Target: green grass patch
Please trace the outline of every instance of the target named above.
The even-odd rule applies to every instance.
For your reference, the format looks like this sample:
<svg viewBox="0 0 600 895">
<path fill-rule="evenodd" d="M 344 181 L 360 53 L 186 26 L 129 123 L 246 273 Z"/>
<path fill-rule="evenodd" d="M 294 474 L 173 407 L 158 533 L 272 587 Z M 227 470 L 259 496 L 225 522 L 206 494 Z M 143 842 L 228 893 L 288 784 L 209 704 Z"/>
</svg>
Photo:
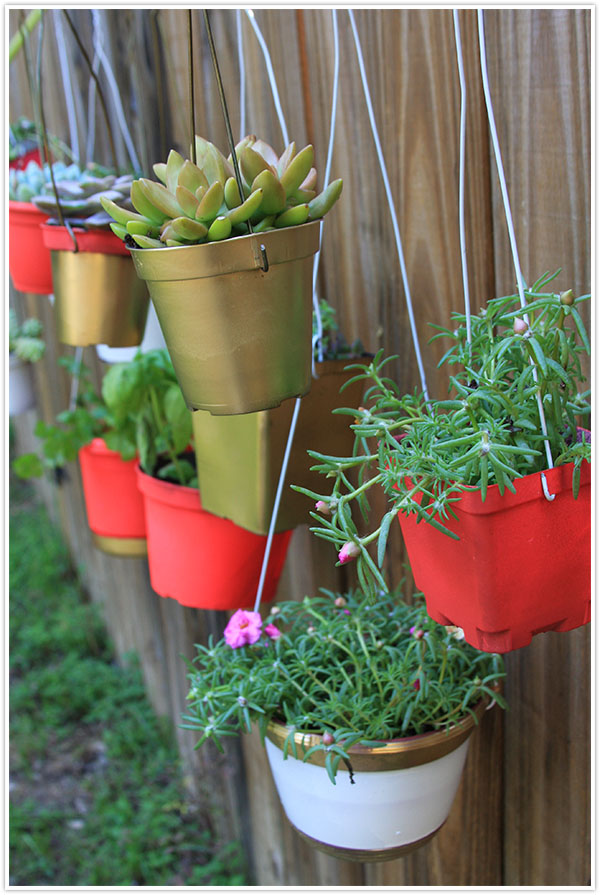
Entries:
<svg viewBox="0 0 600 895">
<path fill-rule="evenodd" d="M 10 792 L 9 873 L 11 886 L 171 886 L 241 886 L 249 883 L 239 842 L 217 848 L 202 818 L 202 806 L 192 805 L 183 787 L 181 769 L 172 731 L 156 717 L 145 695 L 141 674 L 135 656 L 118 666 L 97 606 L 87 601 L 74 574 L 65 545 L 27 484 L 11 483 L 9 546 L 10 625 Z"/>
</svg>

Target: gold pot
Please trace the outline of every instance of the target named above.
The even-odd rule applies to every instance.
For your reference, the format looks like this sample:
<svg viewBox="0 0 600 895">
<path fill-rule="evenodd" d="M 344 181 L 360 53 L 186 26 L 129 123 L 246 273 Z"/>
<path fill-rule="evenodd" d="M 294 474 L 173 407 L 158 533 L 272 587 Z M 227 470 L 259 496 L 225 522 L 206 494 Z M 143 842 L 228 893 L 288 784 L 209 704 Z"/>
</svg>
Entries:
<svg viewBox="0 0 600 895">
<path fill-rule="evenodd" d="M 138 276 L 146 281 L 185 400 L 190 410 L 206 410 L 215 415 L 243 414 L 276 407 L 285 399 L 306 394 L 311 384 L 312 280 L 313 256 L 318 249 L 320 221 L 201 245 L 131 250 Z M 265 251 L 269 267 L 265 272 L 261 246 Z"/>
<path fill-rule="evenodd" d="M 199 486 L 203 507 L 213 514 L 230 519 L 240 526 L 258 534 L 266 534 L 268 530 L 295 402 L 289 399 L 276 408 L 240 416 L 216 417 L 204 411 L 192 413 Z M 311 521 L 309 513 L 313 506 L 310 499 L 290 488 L 291 483 L 319 493 L 327 490 L 327 483 L 323 475 L 309 470 L 316 462 L 307 453 L 308 449 L 335 456 L 351 456 L 355 434 L 351 431 L 352 416 L 331 413 L 335 407 L 358 407 L 363 396 L 364 384 L 356 381 L 340 395 L 340 387 L 353 375 L 353 371 L 343 372 L 346 365 L 356 362 L 351 359 L 320 362 L 316 366 L 318 378 L 313 381 L 311 389 L 301 403 L 275 530 L 281 532 Z"/>
<path fill-rule="evenodd" d="M 45 244 L 50 248 L 57 334 L 59 341 L 74 346 L 104 344 L 114 347 L 138 346 L 144 335 L 149 299 L 146 287 L 136 275 L 135 269 L 122 242 L 111 232 L 74 230 L 78 246 L 77 253 L 65 228 L 46 225 L 42 227 Z"/>
</svg>

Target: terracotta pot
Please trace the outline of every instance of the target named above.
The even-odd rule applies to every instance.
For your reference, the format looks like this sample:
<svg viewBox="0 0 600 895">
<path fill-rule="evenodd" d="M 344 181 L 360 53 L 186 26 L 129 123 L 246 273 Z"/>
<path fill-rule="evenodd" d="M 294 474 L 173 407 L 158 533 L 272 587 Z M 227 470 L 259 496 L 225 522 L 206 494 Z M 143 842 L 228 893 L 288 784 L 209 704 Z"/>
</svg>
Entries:
<svg viewBox="0 0 600 895">
<path fill-rule="evenodd" d="M 335 787 L 325 771 L 323 751 L 315 752 L 304 762 L 301 758 L 309 748 L 321 742 L 321 734 L 295 733 L 298 759 L 290 752 L 284 761 L 282 749 L 290 728 L 273 722 L 268 727 L 265 741 L 267 754 L 277 790 L 288 819 L 297 832 L 315 848 L 342 859 L 369 862 L 397 859 L 424 845 L 438 832 L 448 817 L 460 780 L 468 749 L 468 741 L 476 723 L 469 714 L 448 730 L 388 741 L 381 748 L 351 747 L 349 752 L 354 781 L 342 761 L 338 768 Z M 478 720 L 482 718 L 487 702 L 482 700 L 474 709 Z"/>
<path fill-rule="evenodd" d="M 146 529 L 143 498 L 137 486 L 136 471 L 136 460 L 124 461 L 118 453 L 108 449 L 102 438 L 95 438 L 91 443 L 80 450 L 79 459 L 87 517 L 95 545 L 106 553 L 120 556 L 141 557 L 147 554 Z"/>
<path fill-rule="evenodd" d="M 193 414 L 194 438 L 200 492 L 204 508 L 253 532 L 264 534 L 268 531 L 295 402 L 289 399 L 276 408 L 251 414 L 222 417 L 201 410 Z M 358 407 L 363 396 L 364 382 L 355 382 L 340 395 L 340 388 L 355 373 L 343 371 L 346 365 L 356 362 L 349 360 L 324 361 L 316 365 L 318 378 L 313 381 L 311 391 L 302 399 L 275 531 L 283 531 L 311 521 L 310 512 L 315 502 L 292 490 L 290 484 L 301 486 L 320 494 L 325 488 L 325 477 L 309 469 L 315 462 L 307 453 L 308 449 L 332 456 L 351 456 L 354 443 L 354 434 L 350 427 L 352 417 L 331 413 L 335 407 Z"/>
<path fill-rule="evenodd" d="M 307 224 L 200 245 L 151 249 L 131 249 L 131 253 L 139 276 L 146 281 L 186 403 L 191 410 L 203 409 L 219 415 L 253 412 L 278 406 L 285 399 L 306 394 L 311 386 L 312 284 L 313 256 L 318 249 L 320 221 Z M 261 245 L 265 248 L 269 264 L 266 273 L 262 268 Z"/>
<path fill-rule="evenodd" d="M 416 524 L 416 516 L 398 515 L 416 585 L 425 594 L 428 614 L 438 623 L 457 625 L 464 630 L 466 640 L 480 650 L 503 653 L 528 645 L 533 635 L 548 631 L 567 631 L 590 622 L 591 559 L 591 466 L 586 461 L 582 465 L 580 491 L 576 501 L 572 494 L 573 463 L 545 471 L 549 492 L 557 496 L 550 502 L 544 497 L 540 472 L 514 480 L 516 495 L 507 490 L 501 496 L 496 485 L 488 487 L 486 499 L 483 503 L 479 490 L 467 491 L 452 507 L 459 520 L 444 520 L 444 524 L 461 539 L 455 540 L 423 522 Z"/>
<path fill-rule="evenodd" d="M 50 294 L 53 290 L 50 252 L 44 243 L 41 227 L 48 219 L 48 215 L 31 203 L 9 200 L 9 267 L 11 278 L 16 289 L 24 293 Z"/>
<path fill-rule="evenodd" d="M 17 416 L 35 407 L 35 395 L 33 387 L 31 364 L 23 360 L 12 352 L 9 356 L 9 416 Z"/>
<path fill-rule="evenodd" d="M 109 230 L 86 230 L 73 228 L 78 248 L 76 252 L 67 228 L 46 224 L 41 227 L 44 241 L 51 254 L 55 314 L 59 341 L 73 346 L 87 346 L 101 343 L 116 347 L 139 345 L 144 333 L 149 299 L 144 284 L 138 279 L 124 244 Z"/>
<path fill-rule="evenodd" d="M 258 536 L 207 512 L 202 507 L 197 489 L 167 482 L 146 474 L 137 466 L 138 485 L 144 497 L 148 544 L 148 555 L 151 585 L 160 596 L 173 598 L 183 605 L 203 609 L 222 610 L 252 607 L 258 584 L 266 541 L 266 537 Z M 265 582 L 262 602 L 270 602 L 274 597 L 287 553 L 291 532 L 275 535 Z"/>
</svg>

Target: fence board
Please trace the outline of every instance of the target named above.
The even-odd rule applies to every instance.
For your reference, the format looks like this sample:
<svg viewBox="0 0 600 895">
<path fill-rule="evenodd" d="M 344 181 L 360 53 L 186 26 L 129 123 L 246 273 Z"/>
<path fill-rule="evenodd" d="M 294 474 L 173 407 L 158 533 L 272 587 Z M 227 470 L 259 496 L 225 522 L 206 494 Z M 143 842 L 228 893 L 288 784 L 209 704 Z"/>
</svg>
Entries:
<svg viewBox="0 0 600 895">
<path fill-rule="evenodd" d="M 194 736 L 178 728 L 177 739 L 193 790 L 209 804 L 218 836 L 242 836 L 259 885 L 377 886 L 586 885 L 590 876 L 589 630 L 538 637 L 531 646 L 507 657 L 509 713 L 490 712 L 472 739 L 465 775 L 447 825 L 431 843 L 407 858 L 381 865 L 350 864 L 315 852 L 288 826 L 277 798 L 258 736 L 246 736 L 222 758 L 208 750 L 193 751 Z M 485 12 L 490 80 L 524 274 L 531 280 L 545 269 L 563 264 L 560 287 L 590 288 L 590 10 L 504 9 Z M 451 10 L 358 9 L 354 10 L 403 241 L 416 318 L 430 390 L 440 395 L 446 387 L 436 367 L 442 344 L 426 345 L 429 321 L 445 324 L 463 302 L 458 233 L 458 149 L 459 93 Z M 332 177 L 344 177 L 343 199 L 325 220 L 318 289 L 336 308 L 346 338 L 361 338 L 366 348 L 400 355 L 390 371 L 404 389 L 411 390 L 418 381 L 391 221 L 370 131 L 347 10 L 338 9 L 341 72 Z M 60 489 L 46 482 L 42 491 L 61 523 L 90 596 L 102 603 L 120 655 L 133 648 L 140 652 L 147 689 L 157 710 L 178 723 L 187 690 L 181 653 L 193 656 L 193 644 L 222 629 L 223 618 L 181 607 L 152 593 L 144 561 L 110 559 L 93 548 L 87 531 L 77 468 Z M 105 11 L 110 49 L 132 131 L 145 163 L 164 159 L 166 145 L 184 151 L 189 143 L 186 9 Z M 333 76 L 333 23 L 331 10 L 258 9 L 255 13 L 270 50 L 290 137 L 300 145 L 314 139 L 318 171 L 323 175 L 329 133 Z M 490 297 L 513 288 L 514 276 L 490 148 L 480 76 L 475 9 L 460 11 L 468 94 L 466 223 L 471 300 L 475 310 Z M 300 598 L 322 586 L 340 590 L 355 583 L 353 569 L 336 569 L 334 550 L 301 527 L 294 533 L 277 598 Z M 283 143 L 260 48 L 245 11 L 242 16 L 247 86 L 247 131 L 259 134 L 279 148 Z M 41 315 L 50 333 L 47 357 L 34 369 L 40 417 L 49 420 L 68 403 L 69 378 L 56 367 L 56 357 L 73 351 L 55 344 L 51 307 L 44 297 L 11 295 L 19 312 Z M 225 130 L 200 9 L 193 11 L 197 131 L 226 149 Z M 210 16 L 236 140 L 240 134 L 239 73 L 235 9 L 213 9 Z M 11 66 L 10 115 L 31 114 L 22 60 Z M 45 92 L 49 129 L 68 139 L 61 89 Z M 385 568 L 392 583 L 402 577 L 405 555 L 399 528 L 393 527 Z M 57 52 L 49 20 L 44 77 L 57 81 Z M 70 51 L 73 76 L 85 108 L 87 76 L 77 53 Z M 31 444 L 34 412 L 16 422 L 19 451 Z M 89 10 L 72 12 L 89 44 L 91 33 Z M 84 355 L 98 382 L 103 368 L 87 348 Z M 122 54 L 136 52 L 141 64 L 132 73 Z M 164 122 L 156 113 L 160 89 L 167 98 Z M 154 78 L 157 36 L 164 71 Z M 15 29 L 19 11 L 9 11 L 9 32 Z M 102 161 L 108 161 L 106 141 L 100 133 Z"/>
</svg>

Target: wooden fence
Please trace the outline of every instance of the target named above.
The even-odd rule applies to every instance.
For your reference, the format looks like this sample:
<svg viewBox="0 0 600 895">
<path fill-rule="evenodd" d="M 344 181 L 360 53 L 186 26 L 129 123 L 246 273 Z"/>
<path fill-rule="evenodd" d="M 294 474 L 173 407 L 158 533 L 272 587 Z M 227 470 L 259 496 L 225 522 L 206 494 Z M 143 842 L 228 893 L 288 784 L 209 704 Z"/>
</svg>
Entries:
<svg viewBox="0 0 600 895">
<path fill-rule="evenodd" d="M 191 790 L 202 796 L 217 837 L 243 839 L 257 885 L 370 886 L 584 886 L 590 883 L 590 627 L 563 634 L 541 634 L 530 646 L 507 656 L 509 712 L 492 711 L 473 738 L 463 780 L 448 823 L 431 843 L 404 859 L 377 865 L 345 863 L 312 850 L 291 830 L 279 805 L 261 745 L 251 736 L 231 745 L 224 757 L 208 749 L 193 752 L 194 735 L 176 730 Z M 484 12 L 490 82 L 524 276 L 531 282 L 543 271 L 563 267 L 557 286 L 583 292 L 590 288 L 590 10 L 578 9 L 497 9 Z M 445 385 L 436 367 L 443 346 L 427 344 L 428 321 L 445 324 L 462 302 L 458 215 L 459 90 L 452 10 L 354 10 L 400 229 L 430 392 L 440 394 Z M 392 373 L 403 388 L 412 389 L 418 381 L 392 227 L 365 104 L 348 12 L 339 8 L 340 82 L 332 176 L 344 177 L 344 196 L 325 221 L 318 289 L 336 307 L 344 335 L 398 356 Z M 78 469 L 74 464 L 61 486 L 46 481 L 39 487 L 71 546 L 73 558 L 91 598 L 101 603 L 120 656 L 133 649 L 141 658 L 148 693 L 158 712 L 178 722 L 185 704 L 186 682 L 181 653 L 190 656 L 209 631 L 221 632 L 224 620 L 217 614 L 186 609 L 152 592 L 145 561 L 109 558 L 93 548 L 87 528 Z M 143 165 L 163 159 L 171 145 L 184 151 L 188 141 L 187 10 L 99 10 L 100 21 L 134 142 Z M 318 170 L 324 171 L 331 115 L 334 34 L 332 12 L 318 9 L 268 9 L 254 12 L 270 51 L 288 130 L 299 145 L 314 141 Z M 460 11 L 468 99 L 466 225 L 471 299 L 477 309 L 490 297 L 514 290 L 515 277 L 490 143 L 480 74 L 476 10 Z M 51 305 L 46 297 L 10 293 L 19 314 L 34 313 L 43 319 L 48 339 L 48 355 L 35 367 L 38 409 L 16 420 L 18 451 L 31 449 L 35 418 L 50 420 L 68 403 L 69 383 L 55 360 L 73 351 L 55 341 Z M 334 552 L 302 526 L 295 532 L 277 596 L 285 599 L 352 582 L 351 572 L 334 568 Z M 261 51 L 247 15 L 242 11 L 248 130 L 280 147 L 284 146 Z M 225 132 L 200 10 L 193 10 L 196 130 L 225 149 Z M 240 123 L 238 44 L 234 9 L 213 9 L 210 15 L 236 139 Z M 47 128 L 67 140 L 69 135 L 54 32 L 57 10 L 47 14 L 42 65 Z M 84 61 L 63 24 L 82 142 L 85 146 L 88 77 Z M 23 60 L 19 58 L 10 67 L 10 116 L 32 113 Z M 404 552 L 399 531 L 393 531 L 386 562 L 390 581 L 403 575 Z M 89 50 L 92 36 L 90 10 L 69 12 Z M 108 162 L 106 138 L 98 116 L 96 160 Z M 89 348 L 83 358 L 100 378 L 103 367 Z M 9 13 L 9 34 L 19 26 L 20 10 Z M 127 162 L 124 142 L 119 139 L 120 162 Z"/>
</svg>

